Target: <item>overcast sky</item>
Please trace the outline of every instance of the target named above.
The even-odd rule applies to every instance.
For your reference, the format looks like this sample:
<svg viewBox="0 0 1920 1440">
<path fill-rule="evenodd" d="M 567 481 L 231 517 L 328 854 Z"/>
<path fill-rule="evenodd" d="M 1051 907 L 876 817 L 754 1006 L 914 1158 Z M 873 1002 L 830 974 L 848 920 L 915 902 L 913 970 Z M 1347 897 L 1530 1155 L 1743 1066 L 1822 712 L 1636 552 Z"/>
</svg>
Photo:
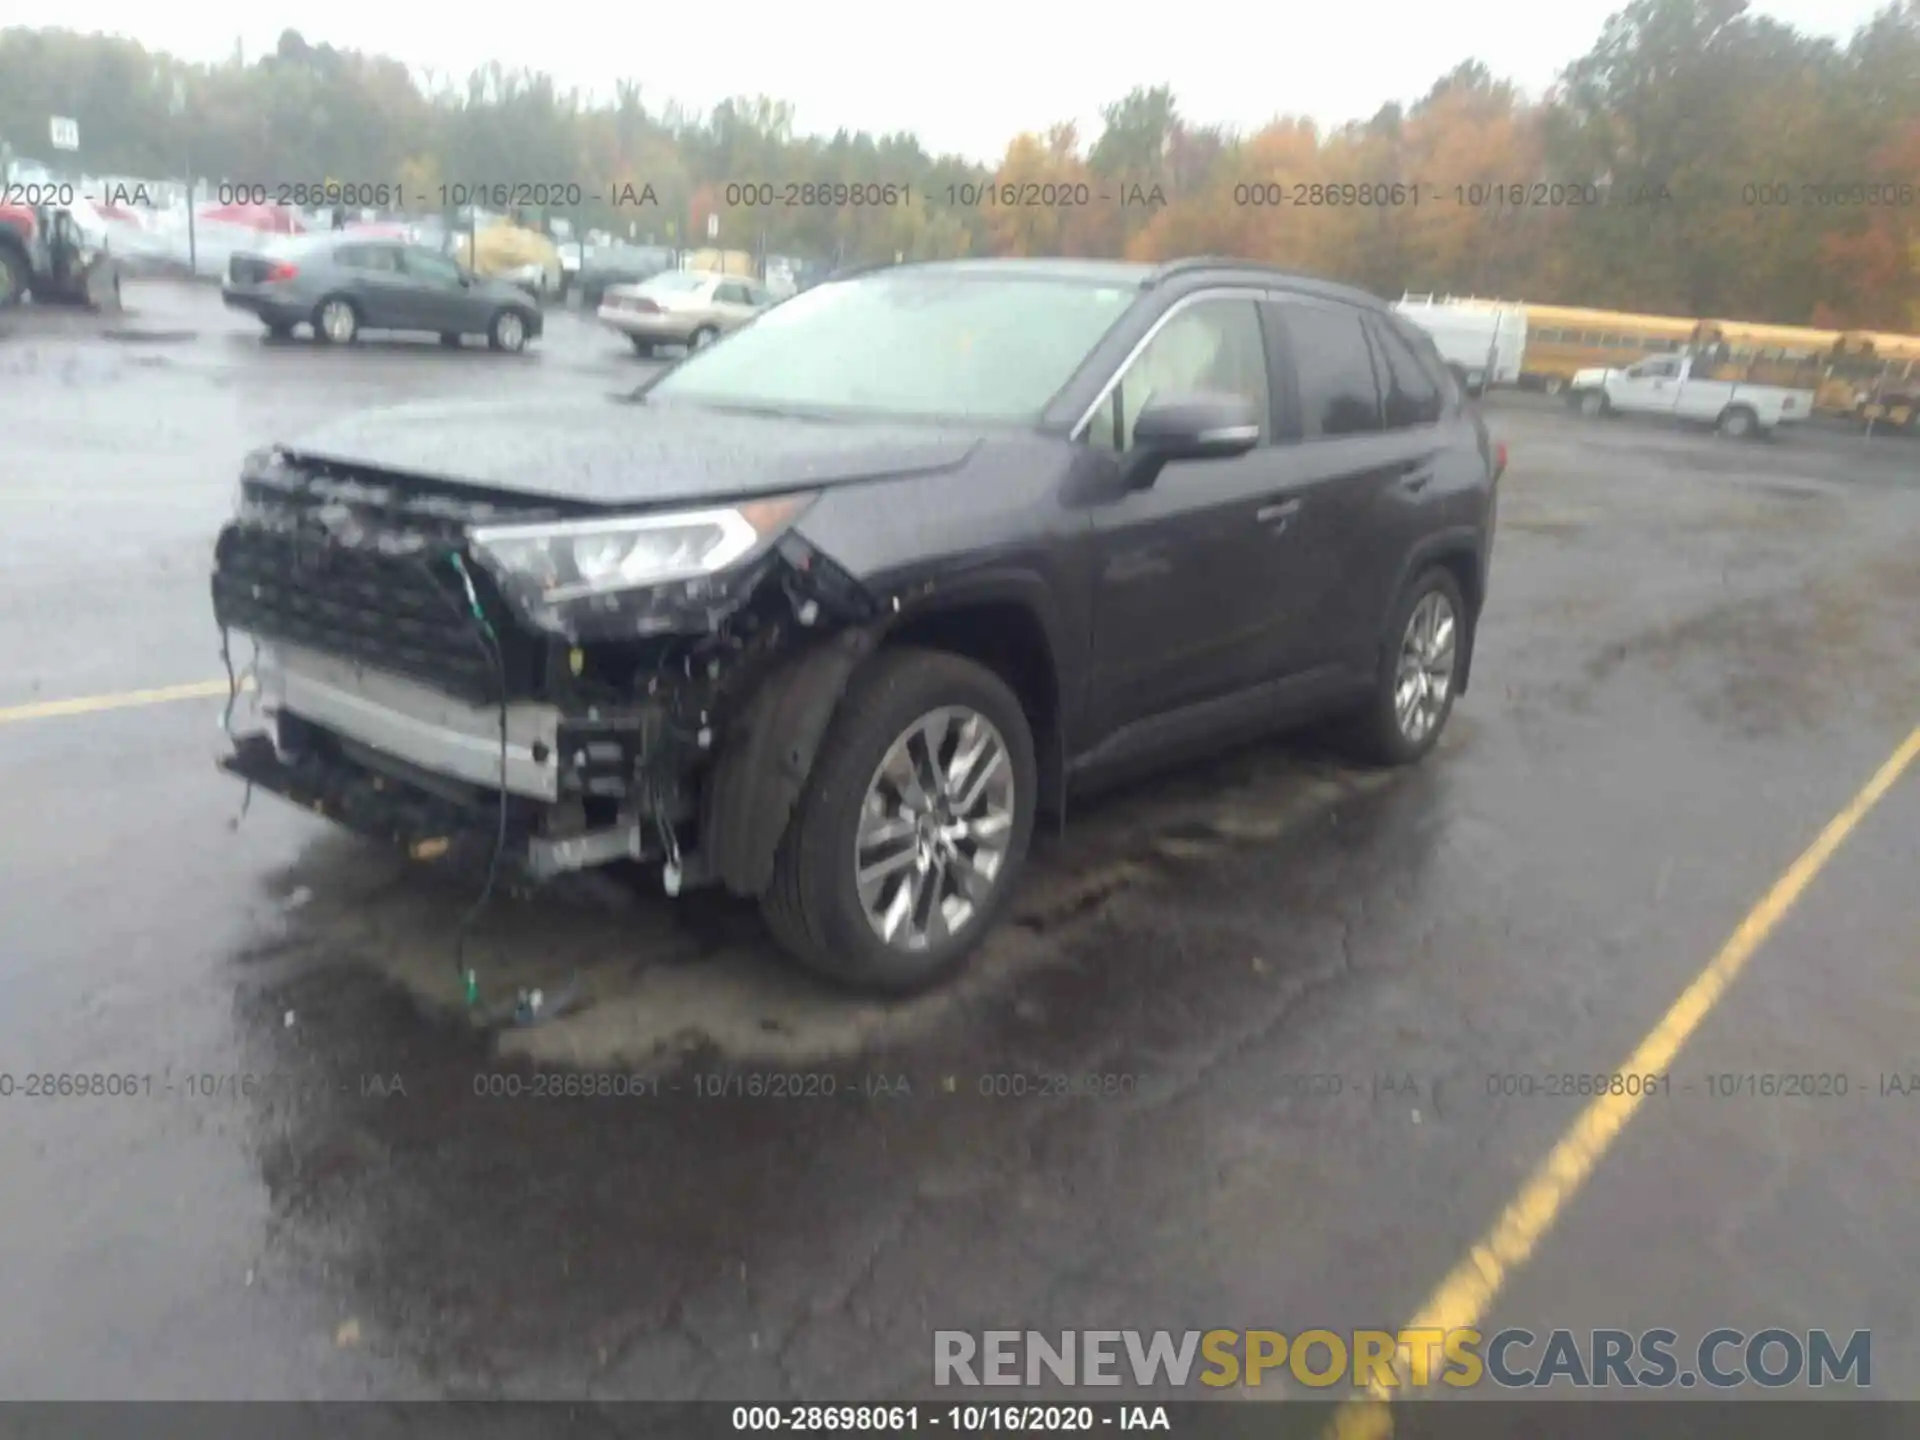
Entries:
<svg viewBox="0 0 1920 1440">
<path fill-rule="evenodd" d="M 1468 0 L 1464 5 L 1371 0 L 1275 5 L 1257 0 L 1187 0 L 1184 4 L 1098 7 L 1031 0 L 987 0 L 925 7 L 894 0 L 847 0 L 833 6 L 462 3 L 435 5 L 389 0 L 290 0 L 234 7 L 131 0 L 9 0 L 10 23 L 109 31 L 197 61 L 225 58 L 239 41 L 249 58 L 272 46 L 283 29 L 296 28 L 312 43 L 382 52 L 414 65 L 462 75 L 490 59 L 547 71 L 563 84 L 608 94 L 617 78 L 637 79 L 650 106 L 677 99 L 704 109 L 731 94 L 763 93 L 793 102 L 800 131 L 913 130 L 930 149 L 996 161 L 1012 134 L 1075 118 L 1087 139 L 1098 131 L 1098 108 L 1139 84 L 1170 83 L 1188 119 L 1254 130 L 1280 112 L 1303 113 L 1329 125 L 1368 116 L 1386 101 L 1416 99 L 1443 73 L 1470 57 L 1537 94 L 1567 62 L 1589 49 L 1618 0 Z M 1812 32 L 1844 37 L 1881 6 L 1876 0 L 1767 0 L 1752 9 Z"/>
</svg>

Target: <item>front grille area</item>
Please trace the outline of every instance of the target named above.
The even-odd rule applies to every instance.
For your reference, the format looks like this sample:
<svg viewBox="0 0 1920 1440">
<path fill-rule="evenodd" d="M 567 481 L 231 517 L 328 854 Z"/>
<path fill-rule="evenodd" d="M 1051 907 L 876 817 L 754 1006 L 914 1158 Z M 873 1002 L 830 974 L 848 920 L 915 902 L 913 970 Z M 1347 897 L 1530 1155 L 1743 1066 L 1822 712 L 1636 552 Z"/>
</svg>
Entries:
<svg viewBox="0 0 1920 1440">
<path fill-rule="evenodd" d="M 463 517 L 498 519 L 502 508 L 429 495 L 409 496 L 393 484 L 313 473 L 248 482 L 241 516 L 223 529 L 216 547 L 212 600 L 221 626 L 308 647 L 422 681 L 473 703 L 491 703 L 506 696 L 529 694 L 539 680 L 540 644 L 512 626 L 507 609 L 483 571 L 467 559 L 468 574 L 501 649 L 498 661 L 472 617 L 464 584 L 447 557 L 460 551 Z"/>
</svg>

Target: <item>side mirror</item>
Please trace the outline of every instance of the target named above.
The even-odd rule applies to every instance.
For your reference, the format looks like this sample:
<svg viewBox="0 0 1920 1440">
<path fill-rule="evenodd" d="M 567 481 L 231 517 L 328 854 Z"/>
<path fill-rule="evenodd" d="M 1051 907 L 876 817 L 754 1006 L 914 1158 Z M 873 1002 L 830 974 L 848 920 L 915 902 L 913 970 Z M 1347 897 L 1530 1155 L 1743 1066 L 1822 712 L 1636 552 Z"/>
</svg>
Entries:
<svg viewBox="0 0 1920 1440">
<path fill-rule="evenodd" d="M 1170 462 L 1230 458 L 1250 452 L 1260 442 L 1260 420 L 1254 405 L 1242 396 L 1211 392 L 1163 396 L 1149 403 L 1134 422 L 1133 447 L 1127 458 L 1131 484 L 1138 489 L 1152 484 L 1164 466 Z"/>
</svg>

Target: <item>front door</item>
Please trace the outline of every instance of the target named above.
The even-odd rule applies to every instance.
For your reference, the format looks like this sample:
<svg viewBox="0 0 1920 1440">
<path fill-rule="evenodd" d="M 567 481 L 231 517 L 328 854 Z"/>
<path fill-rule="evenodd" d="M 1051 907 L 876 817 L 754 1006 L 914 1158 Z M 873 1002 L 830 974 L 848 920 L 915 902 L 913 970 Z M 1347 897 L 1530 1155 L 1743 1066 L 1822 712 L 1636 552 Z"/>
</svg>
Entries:
<svg viewBox="0 0 1920 1440">
<path fill-rule="evenodd" d="M 402 251 L 405 303 L 412 318 L 407 328 L 450 334 L 466 333 L 474 329 L 472 312 L 476 309 L 466 278 L 458 264 L 450 258 L 419 246 L 408 246 Z"/>
<path fill-rule="evenodd" d="M 1271 389 L 1257 296 L 1210 296 L 1184 304 L 1147 343 L 1089 423 L 1087 443 L 1124 454 L 1131 448 L 1133 423 L 1156 396 L 1202 391 L 1234 393 L 1253 401 L 1261 417 L 1262 439 L 1252 452 L 1233 458 L 1168 464 L 1149 487 L 1116 496 L 1095 510 L 1093 520 L 1097 546 L 1094 627 L 1094 707 L 1115 728 L 1238 692 L 1276 677 L 1278 638 L 1288 623 L 1300 574 L 1300 540 L 1310 520 L 1288 449 L 1274 446 Z"/>
<path fill-rule="evenodd" d="M 412 293 L 412 286 L 402 270 L 398 247 L 390 244 L 368 243 L 342 246 L 335 252 L 335 262 L 351 279 L 351 291 L 365 328 L 372 330 L 406 330 L 426 327 Z"/>
</svg>

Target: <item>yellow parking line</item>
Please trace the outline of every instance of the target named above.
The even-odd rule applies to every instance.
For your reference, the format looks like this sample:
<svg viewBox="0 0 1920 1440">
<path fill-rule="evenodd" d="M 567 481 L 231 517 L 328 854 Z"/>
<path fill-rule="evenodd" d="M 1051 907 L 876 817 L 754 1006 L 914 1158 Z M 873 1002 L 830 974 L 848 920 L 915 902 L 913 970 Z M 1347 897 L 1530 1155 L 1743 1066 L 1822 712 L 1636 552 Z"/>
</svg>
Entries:
<svg viewBox="0 0 1920 1440">
<path fill-rule="evenodd" d="M 1524 1264 L 1638 1108 L 1644 1096 L 1605 1094 L 1592 1102 L 1529 1177 L 1493 1225 L 1446 1276 L 1405 1330 L 1478 1328 L 1511 1272 Z M 1631 1055 L 1616 1068 L 1620 1074 L 1668 1072 L 1680 1050 L 1843 843 L 1920 754 L 1920 726 L 1916 729 L 1775 883 Z M 1366 1400 L 1343 1405 L 1328 1433 L 1340 1440 L 1384 1440 L 1394 1432 L 1389 1406 L 1395 1391 L 1375 1380 Z"/>
<path fill-rule="evenodd" d="M 230 692 L 229 681 L 220 679 L 161 688 L 37 703 L 0 708 L 0 724 L 80 715 L 194 699 L 225 698 Z M 241 689 L 251 688 L 251 680 L 242 680 Z"/>
</svg>

